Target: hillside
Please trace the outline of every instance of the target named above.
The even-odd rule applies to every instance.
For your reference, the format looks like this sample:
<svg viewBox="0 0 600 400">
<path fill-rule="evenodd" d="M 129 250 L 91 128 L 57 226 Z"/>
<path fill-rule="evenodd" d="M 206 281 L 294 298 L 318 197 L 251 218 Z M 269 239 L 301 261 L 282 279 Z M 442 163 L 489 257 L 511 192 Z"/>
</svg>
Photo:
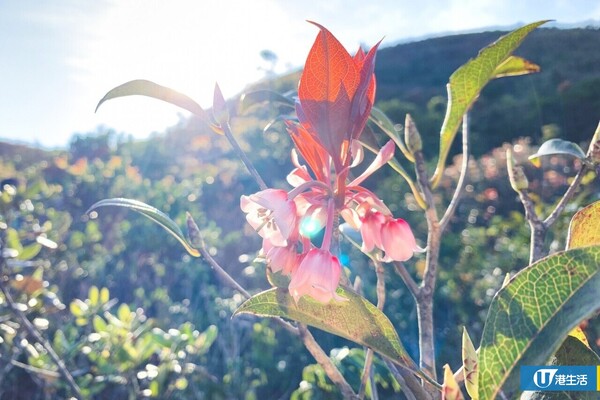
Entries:
<svg viewBox="0 0 600 400">
<path fill-rule="evenodd" d="M 149 139 L 140 142 L 101 128 L 94 134 L 74 136 L 68 149 L 50 152 L 17 144 L 0 144 L 0 245 L 12 241 L 11 247 L 40 251 L 2 271 L 12 282 L 17 302 L 36 320 L 48 321 L 43 333 L 61 352 L 66 364 L 82 374 L 77 381 L 97 398 L 132 398 L 153 386 L 171 395 L 156 398 L 288 398 L 309 381 L 314 398 L 332 398 L 332 387 L 299 342 L 268 320 L 230 316 L 243 298 L 226 286 L 205 259 L 188 257 L 178 243 L 147 218 L 119 208 L 102 208 L 92 221 L 85 216 L 87 208 L 101 199 L 126 197 L 149 203 L 167 214 L 183 228 L 189 212 L 197 222 L 210 255 L 252 293 L 268 288 L 264 263 L 253 261 L 261 240 L 244 220 L 239 197 L 259 190 L 223 136 L 217 135 L 193 117 Z M 460 364 L 461 331 L 455 327 L 466 326 L 473 338 L 480 338 L 486 311 L 506 273 L 514 273 L 527 264 L 529 229 L 520 201 L 508 182 L 505 150 L 498 145 L 524 135 L 536 140 L 557 135 L 579 141 L 588 141 L 600 117 L 600 30 L 575 29 L 567 30 L 545 29 L 533 33 L 517 53 L 543 66 L 541 74 L 497 80 L 486 87 L 472 113 L 472 149 L 467 188 L 442 240 L 435 320 L 439 359 L 456 369 Z M 378 105 L 399 123 L 409 111 L 419 125 L 429 162 L 434 162 L 446 100 L 445 85 L 450 74 L 482 47 L 499 37 L 500 31 L 438 38 L 381 49 L 377 59 Z M 284 179 L 292 167 L 289 155 L 292 145 L 280 121 L 264 132 L 267 123 L 279 113 L 277 104 L 256 107 L 232 119 L 232 132 L 270 188 L 289 188 Z M 537 149 L 525 139 L 515 143 L 515 155 L 525 167 L 536 206 L 545 216 L 567 187 L 575 169 L 573 160 L 557 159 L 543 169 L 535 169 L 525 161 Z M 427 223 L 404 181 L 387 166 L 365 181 L 365 187 L 380 195 L 394 215 L 407 220 L 421 244 L 427 239 Z M 413 298 L 395 274 L 388 270 L 389 297 L 385 309 L 410 354 L 416 358 L 418 346 Z M 45 381 L 30 371 L 1 367 L 0 372 L 0 398 L 16 398 L 11 388 L 28 388 L 20 398 L 37 399 L 36 392 L 63 399 L 60 380 Z M 54 364 L 43 354 L 11 345 L 24 342 L 7 335 L 7 323 L 0 323 L 0 366 L 8 359 L 53 372 Z M 346 242 L 342 242 L 352 280 L 360 275 L 365 296 L 373 301 L 376 296 L 376 277 L 368 259 Z M 436 192 L 436 202 L 450 203 L 461 160 L 449 159 L 446 176 Z M 562 250 L 572 207 L 548 234 L 547 248 Z M 252 86 L 284 92 L 297 88 L 298 72 Z M 383 365 L 376 369 L 381 398 L 398 398 Z M 314 330 L 327 351 L 349 345 L 346 340 Z M 579 205 L 597 198 L 598 184 L 587 184 L 575 197 Z M 423 274 L 423 258 L 416 257 L 405 264 L 415 276 Z M 98 304 L 99 291 L 88 291 L 92 285 L 109 289 L 110 301 Z M 347 370 L 360 369 L 365 356 L 346 357 Z M 0 322 L 9 321 L 12 315 L 0 297 Z M 589 337 L 598 338 L 600 327 L 597 319 L 588 326 Z M 54 247 L 42 248 L 37 237 L 48 238 Z M 155 381 L 148 371 L 159 371 Z M 203 332 L 213 332 L 210 341 Z"/>
<path fill-rule="evenodd" d="M 599 119 L 600 101 L 600 30 L 591 28 L 563 29 L 536 29 L 514 53 L 542 66 L 540 73 L 527 76 L 504 78 L 490 83 L 482 93 L 471 114 L 472 148 L 474 154 L 480 155 L 503 143 L 519 137 L 531 137 L 535 142 L 556 135 L 578 142 L 584 142 L 589 139 Z M 375 71 L 377 78 L 377 103 L 397 122 L 403 122 L 407 111 L 413 115 L 428 146 L 433 151 L 437 148 L 439 129 L 443 120 L 446 100 L 446 85 L 450 76 L 458 67 L 477 54 L 479 50 L 499 38 L 504 32 L 489 32 L 464 34 L 435 38 L 383 48 L 378 53 Z M 272 88 L 281 92 L 295 89 L 299 73 L 295 72 L 268 83 L 263 82 L 257 86 Z"/>
<path fill-rule="evenodd" d="M 512 138 L 529 136 L 536 140 L 541 139 L 543 126 L 554 124 L 561 130 L 561 136 L 574 141 L 586 141 L 598 122 L 600 106 L 600 29 L 540 29 L 533 32 L 515 53 L 540 65 L 541 73 L 523 77 L 504 78 L 491 83 L 483 92 L 472 113 L 474 148 L 475 153 L 480 154 Z M 468 59 L 476 55 L 478 50 L 495 40 L 503 32 L 487 32 L 435 38 L 383 49 L 379 52 L 375 71 L 378 81 L 378 101 L 385 102 L 396 99 L 410 104 L 401 105 L 395 110 L 398 117 L 414 106 L 417 115 L 432 114 L 444 107 L 435 107 L 435 96 L 446 98 L 445 86 L 451 73 Z M 431 124 L 426 127 L 438 129 L 439 124 Z"/>
</svg>

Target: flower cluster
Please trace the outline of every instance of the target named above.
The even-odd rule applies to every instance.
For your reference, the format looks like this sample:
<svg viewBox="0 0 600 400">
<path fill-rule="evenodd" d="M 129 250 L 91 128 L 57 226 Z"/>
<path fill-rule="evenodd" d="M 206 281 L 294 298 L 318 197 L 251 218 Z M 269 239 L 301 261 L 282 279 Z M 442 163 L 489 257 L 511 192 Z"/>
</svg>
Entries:
<svg viewBox="0 0 600 400">
<path fill-rule="evenodd" d="M 296 111 L 299 123 L 287 121 L 287 129 L 295 145 L 291 155 L 295 168 L 286 178 L 293 189 L 289 192 L 278 189 L 269 189 L 241 198 L 241 207 L 247 220 L 263 239 L 262 251 L 272 271 L 291 276 L 289 291 L 296 301 L 305 294 L 322 303 L 327 303 L 333 299 L 342 300 L 336 293 L 342 271 L 340 261 L 331 251 L 332 239 L 337 220 L 340 216 L 363 236 L 363 251 L 370 252 L 377 248 L 385 252 L 384 261 L 406 261 L 418 249 L 411 229 L 403 219 L 394 219 L 390 211 L 376 195 L 360 185 L 368 177 L 394 156 L 394 143 L 390 141 L 382 147 L 374 160 L 361 175 L 350 181 L 348 172 L 362 161 L 362 146 L 359 141 L 374 101 L 375 90 L 374 64 L 377 44 L 366 54 L 360 49 L 353 58 L 332 34 L 319 24 L 320 31 L 307 59 L 299 85 Z M 308 223 L 317 229 L 326 228 L 320 249 L 314 246 L 304 228 Z"/>
</svg>

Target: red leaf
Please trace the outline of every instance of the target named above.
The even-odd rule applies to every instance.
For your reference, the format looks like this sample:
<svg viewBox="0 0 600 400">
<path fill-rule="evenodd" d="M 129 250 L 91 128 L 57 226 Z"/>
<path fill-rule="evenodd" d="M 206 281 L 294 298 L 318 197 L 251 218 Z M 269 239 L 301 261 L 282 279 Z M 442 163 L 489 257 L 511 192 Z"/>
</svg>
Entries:
<svg viewBox="0 0 600 400">
<path fill-rule="evenodd" d="M 315 131 L 323 145 L 331 156 L 337 169 L 342 167 L 342 160 L 345 156 L 341 152 L 343 142 L 348 140 L 349 129 L 352 121 L 349 120 L 353 97 L 359 84 L 360 73 L 353 59 L 338 40 L 325 28 L 315 23 L 321 30 L 316 39 L 314 44 L 309 53 L 299 85 L 299 98 L 306 121 L 300 120 L 302 124 L 308 122 Z"/>
<path fill-rule="evenodd" d="M 304 126 L 289 121 L 285 121 L 291 138 L 300 154 L 305 160 L 315 175 L 317 179 L 323 182 L 327 181 L 326 175 L 327 165 L 327 154 L 325 149 L 321 145 L 315 136 L 306 130 Z"/>
<path fill-rule="evenodd" d="M 366 56 L 361 48 L 354 57 L 355 62 L 359 68 L 360 74 L 359 84 L 353 99 L 350 119 L 353 124 L 353 129 L 350 136 L 354 139 L 358 139 L 363 130 L 370 113 L 374 101 L 376 86 L 376 82 L 374 72 L 375 60 L 376 52 L 381 41 L 370 49 Z"/>
</svg>

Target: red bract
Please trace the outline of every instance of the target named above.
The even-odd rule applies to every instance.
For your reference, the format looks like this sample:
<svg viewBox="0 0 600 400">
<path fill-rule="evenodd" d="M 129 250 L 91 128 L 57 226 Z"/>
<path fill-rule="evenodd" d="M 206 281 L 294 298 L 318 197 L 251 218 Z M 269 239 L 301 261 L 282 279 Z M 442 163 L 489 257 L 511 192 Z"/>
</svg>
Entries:
<svg viewBox="0 0 600 400">
<path fill-rule="evenodd" d="M 320 25 L 314 24 L 321 29 L 308 56 L 299 86 L 297 112 L 300 122 L 307 131 L 314 135 L 332 159 L 336 172 L 340 173 L 348 164 L 350 143 L 352 139 L 358 139 L 364 127 L 374 100 L 375 90 L 375 81 L 373 73 L 377 44 L 366 55 L 360 49 L 354 58 L 345 49 L 337 39 L 326 29 Z M 299 149 L 304 157 L 303 151 Z"/>
<path fill-rule="evenodd" d="M 280 190 L 268 189 L 248 197 L 242 196 L 242 209 L 246 212 L 248 221 L 264 239 L 262 252 L 271 270 L 292 276 L 289 291 L 296 301 L 305 294 L 323 303 L 340 299 L 336 292 L 342 270 L 339 260 L 330 252 L 338 220 L 340 216 L 355 229 L 360 230 L 364 242 L 363 251 L 371 252 L 376 248 L 386 252 L 386 260 L 407 260 L 417 248 L 409 226 L 401 220 L 396 220 L 381 199 L 360 184 L 394 157 L 395 146 L 392 140 L 382 147 L 373 161 L 358 177 L 351 181 L 347 180 L 350 169 L 360 164 L 362 157 L 362 145 L 358 140 L 371 110 L 375 94 L 374 63 L 377 44 L 366 54 L 361 50 L 352 58 L 329 31 L 317 24 L 321 30 L 310 52 L 299 85 L 299 102 L 296 107 L 299 124 L 287 120 L 287 128 L 297 150 L 292 152 L 292 162 L 296 168 L 287 176 L 288 182 L 295 188 L 288 193 Z M 324 227 L 325 231 L 320 249 L 315 248 L 309 237 Z M 300 155 L 308 165 L 301 165 Z"/>
</svg>

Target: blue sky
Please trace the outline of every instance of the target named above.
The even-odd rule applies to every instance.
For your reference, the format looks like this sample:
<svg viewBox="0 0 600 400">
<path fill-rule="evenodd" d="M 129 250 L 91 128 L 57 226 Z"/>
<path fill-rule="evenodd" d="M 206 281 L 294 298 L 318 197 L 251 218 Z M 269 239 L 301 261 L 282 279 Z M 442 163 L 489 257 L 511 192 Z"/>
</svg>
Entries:
<svg viewBox="0 0 600 400">
<path fill-rule="evenodd" d="M 3 89 L 0 98 L 0 140 L 18 141 L 50 147 L 65 147 L 73 133 L 93 132 L 101 125 L 141 138 L 174 124 L 187 113 L 163 103 L 138 97 L 131 97 L 108 102 L 94 115 L 94 109 L 99 99 L 111 88 L 132 79 L 149 79 L 191 95 L 204 106 L 209 106 L 214 82 L 218 82 L 226 96 L 232 96 L 242 90 L 245 85 L 263 77 L 265 64 L 258 54 L 265 48 L 278 55 L 277 72 L 301 66 L 316 34 L 316 28 L 304 21 L 314 20 L 327 27 L 353 52 L 360 44 L 372 45 L 384 36 L 383 47 L 412 38 L 498 26 L 511 26 L 543 19 L 555 19 L 560 25 L 589 21 L 596 26 L 600 26 L 600 2 L 593 0 L 506 0 L 466 0 L 430 1 L 386 0 L 382 1 L 334 0 L 325 1 L 227 0 L 182 1 L 98 0 L 94 1 L 56 0 L 49 2 L 22 0 L 0 2 L 0 83 Z"/>
</svg>

